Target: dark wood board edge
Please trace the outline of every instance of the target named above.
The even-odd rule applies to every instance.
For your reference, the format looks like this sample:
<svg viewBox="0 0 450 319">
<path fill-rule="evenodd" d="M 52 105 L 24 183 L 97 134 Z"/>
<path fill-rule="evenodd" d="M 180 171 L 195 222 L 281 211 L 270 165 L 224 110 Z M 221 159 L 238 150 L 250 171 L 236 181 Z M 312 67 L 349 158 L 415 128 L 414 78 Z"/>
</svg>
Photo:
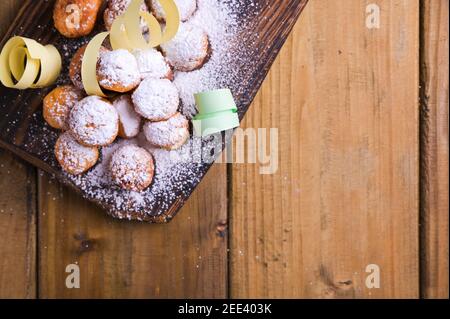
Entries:
<svg viewBox="0 0 450 319">
<path fill-rule="evenodd" d="M 448 24 L 449 20 L 449 1 L 440 1 L 425 0 L 421 2 L 420 31 L 420 222 L 420 297 L 426 299 L 449 298 L 449 245 L 448 241 L 449 233 L 449 181 L 449 156 L 448 123 L 449 111 L 448 107 L 449 89 L 448 83 L 449 58 L 448 54 L 449 36 Z"/>
</svg>

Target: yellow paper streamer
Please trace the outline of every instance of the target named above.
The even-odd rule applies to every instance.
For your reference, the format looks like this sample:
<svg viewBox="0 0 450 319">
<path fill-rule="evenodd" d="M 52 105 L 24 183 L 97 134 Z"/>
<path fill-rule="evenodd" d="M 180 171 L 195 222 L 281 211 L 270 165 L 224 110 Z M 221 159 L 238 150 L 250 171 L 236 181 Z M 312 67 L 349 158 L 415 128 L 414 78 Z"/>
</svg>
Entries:
<svg viewBox="0 0 450 319">
<path fill-rule="evenodd" d="M 11 88 L 23 90 L 30 88 L 40 88 L 52 85 L 58 77 L 61 71 L 62 62 L 61 57 L 57 49 L 52 45 L 44 46 L 34 40 L 17 36 L 10 39 L 5 45 L 0 55 L 0 80 L 4 86 Z"/>
<path fill-rule="evenodd" d="M 149 13 L 140 10 L 144 0 L 132 0 L 125 13 L 115 19 L 110 32 L 104 32 L 97 35 L 89 42 L 84 54 L 82 64 L 82 80 L 85 90 L 88 95 L 95 95 L 103 97 L 107 96 L 99 85 L 97 77 L 97 64 L 99 57 L 99 52 L 103 42 L 109 34 L 111 46 L 113 50 L 124 49 L 131 51 L 138 49 L 143 49 L 152 48 L 171 40 L 175 36 L 178 31 L 180 22 L 180 15 L 177 6 L 173 0 L 159 0 L 166 14 L 166 25 L 163 33 L 159 23 L 155 17 Z M 150 31 L 150 40 L 148 43 L 141 32 L 140 22 L 141 17 L 147 24 Z"/>
<path fill-rule="evenodd" d="M 104 41 L 109 34 L 109 32 L 102 32 L 97 35 L 91 40 L 87 46 L 83 56 L 82 63 L 82 82 L 85 90 L 88 95 L 95 95 L 103 97 L 106 97 L 106 95 L 101 88 L 98 82 L 97 75 L 97 64 L 99 57 L 100 53 L 100 49 Z"/>
<path fill-rule="evenodd" d="M 166 24 L 163 32 L 159 23 L 155 17 L 149 13 L 140 10 L 144 0 L 132 0 L 125 13 L 116 19 L 113 24 L 111 30 L 111 45 L 114 50 L 121 49 L 126 49 L 130 51 L 137 49 L 143 49 L 152 48 L 169 41 L 175 36 L 178 31 L 180 23 L 180 16 L 178 8 L 173 0 L 159 0 L 166 16 Z M 140 17 L 144 20 L 149 27 L 150 41 L 147 42 L 142 33 L 140 26 Z"/>
</svg>

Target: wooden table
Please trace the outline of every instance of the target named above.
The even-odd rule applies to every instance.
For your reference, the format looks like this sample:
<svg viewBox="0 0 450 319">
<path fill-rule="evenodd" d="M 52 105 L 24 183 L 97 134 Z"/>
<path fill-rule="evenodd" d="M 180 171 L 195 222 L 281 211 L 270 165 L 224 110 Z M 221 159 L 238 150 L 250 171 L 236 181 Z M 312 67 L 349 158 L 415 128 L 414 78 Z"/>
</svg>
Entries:
<svg viewBox="0 0 450 319">
<path fill-rule="evenodd" d="M 328 298 L 419 298 L 448 297 L 448 0 L 341 0 L 311 0 L 272 69 L 243 124 L 243 128 L 278 128 L 279 146 L 279 169 L 274 175 L 260 175 L 258 164 L 216 164 L 179 215 L 169 225 L 153 225 L 116 221 L 39 171 L 4 151 L 0 151 L 0 297 L 31 298 L 133 297 L 144 298 L 170 297 L 193 298 L 249 297 Z M 21 4 L 22 0 L 3 0 L 0 4 L 0 34 L 4 33 Z M 66 289 L 66 267 L 78 263 L 81 273 L 81 289 Z M 380 28 L 366 28 L 366 8 L 372 2 L 380 7 Z M 380 288 L 369 289 L 366 284 L 367 265 L 376 264 L 380 270 Z"/>
</svg>

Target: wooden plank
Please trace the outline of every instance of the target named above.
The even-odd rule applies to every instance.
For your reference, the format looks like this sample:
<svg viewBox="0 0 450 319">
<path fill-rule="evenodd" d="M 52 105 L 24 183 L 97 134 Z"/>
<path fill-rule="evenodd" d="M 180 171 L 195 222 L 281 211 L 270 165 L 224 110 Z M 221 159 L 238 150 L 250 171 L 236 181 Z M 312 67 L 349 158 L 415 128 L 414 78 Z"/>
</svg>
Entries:
<svg viewBox="0 0 450 319">
<path fill-rule="evenodd" d="M 0 151 L 0 263 L 0 298 L 34 298 L 36 294 L 36 224 L 35 220 L 36 212 L 36 178 L 35 169 L 5 151 Z"/>
<path fill-rule="evenodd" d="M 387 0 L 375 2 L 381 7 L 381 28 L 366 29 L 366 5 L 372 1 L 348 0 L 344 4 L 340 1 L 310 1 L 245 119 L 244 128 L 279 128 L 279 171 L 272 175 L 259 175 L 259 165 L 233 165 L 230 251 L 231 297 L 362 298 L 415 298 L 419 297 L 418 214 L 418 162 L 419 0 Z M 364 285 L 368 275 L 365 271 L 368 264 L 377 264 L 380 268 L 381 288 L 369 289 Z"/>
<path fill-rule="evenodd" d="M 17 15 L 18 11 L 25 1 L 26 0 L 2 0 L 0 4 L 0 34 L 2 37 L 9 28 L 11 24 L 11 23 Z"/>
<path fill-rule="evenodd" d="M 40 289 L 39 296 L 43 298 L 221 298 L 227 297 L 227 204 L 226 169 L 225 165 L 213 166 L 205 179 L 184 207 L 182 215 L 166 225 L 154 225 L 114 220 L 92 204 L 80 198 L 72 191 L 49 179 L 45 175 L 40 178 L 39 189 L 40 209 L 39 226 L 39 240 L 40 260 L 39 265 Z M 80 268 L 80 289 L 67 289 L 65 285 L 66 275 L 65 270 L 67 265 L 77 263 Z"/>
<path fill-rule="evenodd" d="M 428 0 L 423 2 L 422 11 L 422 62 L 421 69 L 422 73 L 421 116 L 421 168 L 421 256 L 422 264 L 421 281 L 422 297 L 429 298 L 449 298 L 449 245 L 448 241 L 449 231 L 449 203 L 448 199 L 449 177 L 449 151 L 448 126 L 449 84 L 448 80 L 449 68 L 449 12 L 449 1 L 432 1 Z"/>
<path fill-rule="evenodd" d="M 36 294 L 35 247 L 35 234 L 36 230 L 35 223 L 35 170 L 6 151 L 0 151 L 0 257 L 0 298 L 34 298 Z M 15 0 L 0 1 L 0 35 L 3 35 L 18 11 L 21 1 Z"/>
</svg>

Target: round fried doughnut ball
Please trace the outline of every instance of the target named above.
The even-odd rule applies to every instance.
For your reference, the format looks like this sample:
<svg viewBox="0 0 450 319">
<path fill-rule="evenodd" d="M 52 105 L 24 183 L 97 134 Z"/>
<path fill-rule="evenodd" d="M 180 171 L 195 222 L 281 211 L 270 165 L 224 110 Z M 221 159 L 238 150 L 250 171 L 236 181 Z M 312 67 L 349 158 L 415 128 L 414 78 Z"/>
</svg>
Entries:
<svg viewBox="0 0 450 319">
<path fill-rule="evenodd" d="M 174 75 L 172 70 L 164 57 L 160 52 L 155 49 L 151 48 L 152 49 L 140 50 L 135 50 L 133 53 L 137 61 L 139 70 L 141 74 L 141 78 L 144 79 L 148 77 L 157 78 L 165 78 L 170 80 L 174 80 Z"/>
<path fill-rule="evenodd" d="M 154 175 L 154 165 L 153 156 L 144 149 L 134 145 L 125 145 L 114 152 L 111 158 L 110 164 L 109 166 L 112 179 L 117 185 L 126 190 L 140 192 L 146 189 L 152 182 Z"/>
<path fill-rule="evenodd" d="M 148 141 L 153 145 L 157 147 L 163 148 L 167 150 L 174 150 L 179 148 L 186 143 L 190 136 L 189 129 L 189 122 L 181 113 L 177 113 L 166 121 L 154 122 L 147 122 L 144 126 L 144 133 Z"/>
<path fill-rule="evenodd" d="M 138 113 L 145 118 L 151 121 L 160 121 L 168 119 L 176 113 L 178 108 L 180 99 L 178 91 L 175 85 L 170 81 L 166 79 L 162 79 L 146 78 L 132 94 L 132 99 L 137 113 Z"/>
<path fill-rule="evenodd" d="M 187 72 L 201 68 L 208 59 L 210 51 L 210 46 L 208 37 L 205 31 L 194 25 L 187 23 L 182 23 L 176 36 L 168 42 L 161 45 L 161 48 L 168 62 L 177 70 Z"/>
<path fill-rule="evenodd" d="M 101 52 L 97 70 L 97 75 L 99 83 L 102 88 L 116 92 L 123 93 L 128 92 L 136 88 L 139 84 L 141 80 L 141 76 L 136 59 L 129 51 L 122 49 L 117 50 Z"/>
<path fill-rule="evenodd" d="M 95 25 L 98 13 L 102 4 L 102 0 L 56 0 L 53 13 L 53 16 L 55 27 L 63 36 L 70 38 L 76 38 L 89 35 L 93 29 Z"/>
<path fill-rule="evenodd" d="M 43 100 L 43 114 L 44 118 L 49 125 L 55 129 L 66 130 L 68 129 L 67 121 L 71 110 L 76 103 L 80 101 L 83 97 L 82 91 L 71 85 L 65 85 L 56 88 L 49 93 Z"/>
<path fill-rule="evenodd" d="M 69 120 L 69 127 L 70 131 L 77 141 L 82 144 L 88 146 L 105 146 L 113 143 L 117 136 L 119 131 L 119 116 L 116 110 L 110 102 L 97 96 L 88 96 L 75 105 L 70 113 Z"/>
<path fill-rule="evenodd" d="M 55 145 L 55 155 L 57 160 L 63 169 L 65 171 L 73 175 L 78 175 L 87 171 L 95 165 L 99 157 L 99 152 L 97 147 L 90 147 L 79 144 L 72 136 L 69 132 L 64 132 L 58 139 Z"/>
</svg>

